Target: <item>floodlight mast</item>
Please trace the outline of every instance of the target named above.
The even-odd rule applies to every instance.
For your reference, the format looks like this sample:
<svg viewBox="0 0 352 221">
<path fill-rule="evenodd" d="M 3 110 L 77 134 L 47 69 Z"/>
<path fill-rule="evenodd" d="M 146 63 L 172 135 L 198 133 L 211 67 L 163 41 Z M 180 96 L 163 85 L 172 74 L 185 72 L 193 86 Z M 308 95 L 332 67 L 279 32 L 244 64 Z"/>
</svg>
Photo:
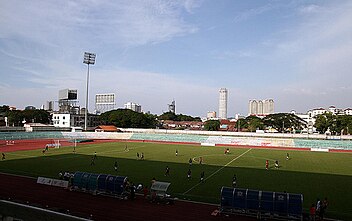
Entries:
<svg viewBox="0 0 352 221">
<path fill-rule="evenodd" d="M 94 53 L 85 52 L 84 54 L 84 58 L 83 63 L 87 64 L 87 74 L 86 91 L 86 98 L 85 115 L 85 123 L 84 130 L 87 131 L 87 126 L 88 104 L 88 100 L 89 82 L 89 66 L 90 64 L 94 65 L 95 63 L 96 54 Z"/>
</svg>

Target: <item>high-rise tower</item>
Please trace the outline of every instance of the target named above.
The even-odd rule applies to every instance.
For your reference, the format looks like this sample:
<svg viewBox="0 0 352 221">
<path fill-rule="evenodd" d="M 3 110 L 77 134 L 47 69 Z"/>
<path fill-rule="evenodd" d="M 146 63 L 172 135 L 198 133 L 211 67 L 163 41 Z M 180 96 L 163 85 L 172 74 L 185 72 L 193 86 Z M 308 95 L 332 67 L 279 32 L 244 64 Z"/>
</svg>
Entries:
<svg viewBox="0 0 352 221">
<path fill-rule="evenodd" d="M 227 104 L 228 96 L 228 92 L 226 88 L 222 88 L 218 91 L 220 92 L 219 99 L 219 115 L 218 115 L 220 119 L 227 119 Z"/>
</svg>

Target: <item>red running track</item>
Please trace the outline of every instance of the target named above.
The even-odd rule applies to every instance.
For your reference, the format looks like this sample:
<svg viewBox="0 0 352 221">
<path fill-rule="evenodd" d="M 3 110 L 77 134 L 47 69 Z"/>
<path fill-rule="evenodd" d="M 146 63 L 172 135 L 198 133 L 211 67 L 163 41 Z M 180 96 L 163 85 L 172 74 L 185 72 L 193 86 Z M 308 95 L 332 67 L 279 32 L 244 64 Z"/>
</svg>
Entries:
<svg viewBox="0 0 352 221">
<path fill-rule="evenodd" d="M 176 201 L 174 205 L 154 204 L 138 196 L 135 200 L 124 200 L 101 196 L 94 196 L 86 193 L 78 192 L 73 192 L 62 188 L 37 184 L 35 179 L 31 178 L 16 176 L 5 174 L 0 174 L 0 198 L 5 199 L 11 198 L 12 200 L 28 202 L 31 204 L 37 204 L 51 208 L 57 208 L 69 210 L 73 214 L 84 214 L 85 218 L 91 217 L 95 220 L 111 221 L 115 220 L 128 221 L 162 220 L 177 221 L 220 221 L 227 220 L 252 221 L 257 220 L 251 217 L 231 216 L 212 216 L 211 214 L 218 206 L 194 203 L 190 202 Z"/>
</svg>

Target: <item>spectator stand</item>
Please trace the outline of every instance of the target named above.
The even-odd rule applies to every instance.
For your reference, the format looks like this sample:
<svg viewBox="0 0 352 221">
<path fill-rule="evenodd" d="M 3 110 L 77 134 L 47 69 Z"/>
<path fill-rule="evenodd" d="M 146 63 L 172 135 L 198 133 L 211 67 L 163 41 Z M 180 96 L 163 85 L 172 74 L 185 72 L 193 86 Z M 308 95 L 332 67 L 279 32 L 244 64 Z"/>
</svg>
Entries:
<svg viewBox="0 0 352 221">
<path fill-rule="evenodd" d="M 298 194 L 275 192 L 254 190 L 237 188 L 222 187 L 221 192 L 220 213 L 225 214 L 242 214 L 256 217 L 259 219 L 263 219 L 270 218 L 268 219 L 289 220 L 303 220 L 302 206 L 303 206 L 303 194 Z"/>
<path fill-rule="evenodd" d="M 175 199 L 171 198 L 169 194 L 167 194 L 167 191 L 171 183 L 165 182 L 155 181 L 152 185 L 150 189 L 150 199 L 152 202 L 169 204 L 173 204 L 174 200 Z"/>
</svg>

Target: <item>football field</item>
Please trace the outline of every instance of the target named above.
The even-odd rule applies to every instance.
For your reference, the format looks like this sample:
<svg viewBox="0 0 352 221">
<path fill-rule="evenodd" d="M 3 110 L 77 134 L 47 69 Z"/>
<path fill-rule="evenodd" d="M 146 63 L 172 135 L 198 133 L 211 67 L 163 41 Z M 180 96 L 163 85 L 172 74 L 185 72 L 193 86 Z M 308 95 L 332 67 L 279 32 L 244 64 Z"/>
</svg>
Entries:
<svg viewBox="0 0 352 221">
<path fill-rule="evenodd" d="M 57 178 L 60 171 L 101 173 L 126 176 L 136 184 L 150 185 L 152 179 L 171 183 L 169 191 L 175 198 L 213 203 L 220 203 L 220 190 L 222 186 L 232 186 L 232 178 L 235 174 L 237 178 L 237 187 L 268 191 L 299 193 L 304 194 L 304 207 L 306 211 L 318 199 L 328 198 L 329 204 L 327 211 L 327 216 L 347 220 L 352 220 L 352 209 L 351 205 L 352 193 L 352 153 L 333 153 L 285 150 L 246 148 L 230 148 L 230 154 L 224 154 L 225 147 L 217 147 L 139 142 L 112 142 L 105 143 L 78 145 L 73 153 L 74 145 L 58 148 L 49 149 L 44 155 L 41 150 L 7 152 L 5 160 L 0 161 L 0 172 L 36 177 L 41 176 Z M 200 175 L 204 170 L 206 182 L 200 183 Z M 170 175 L 165 177 L 165 169 L 167 165 L 170 169 Z M 191 168 L 192 179 L 187 179 L 187 172 Z M 265 160 L 269 160 L 269 170 L 265 169 Z M 273 164 L 278 159 L 280 167 L 276 169 Z M 91 164 L 95 151 L 97 156 L 93 166 Z M 115 160 L 118 165 L 118 172 L 114 168 Z M 144 159 L 137 158 L 137 153 L 144 156 Z M 291 158 L 286 159 L 287 152 Z M 188 163 L 192 158 L 192 166 Z"/>
</svg>

